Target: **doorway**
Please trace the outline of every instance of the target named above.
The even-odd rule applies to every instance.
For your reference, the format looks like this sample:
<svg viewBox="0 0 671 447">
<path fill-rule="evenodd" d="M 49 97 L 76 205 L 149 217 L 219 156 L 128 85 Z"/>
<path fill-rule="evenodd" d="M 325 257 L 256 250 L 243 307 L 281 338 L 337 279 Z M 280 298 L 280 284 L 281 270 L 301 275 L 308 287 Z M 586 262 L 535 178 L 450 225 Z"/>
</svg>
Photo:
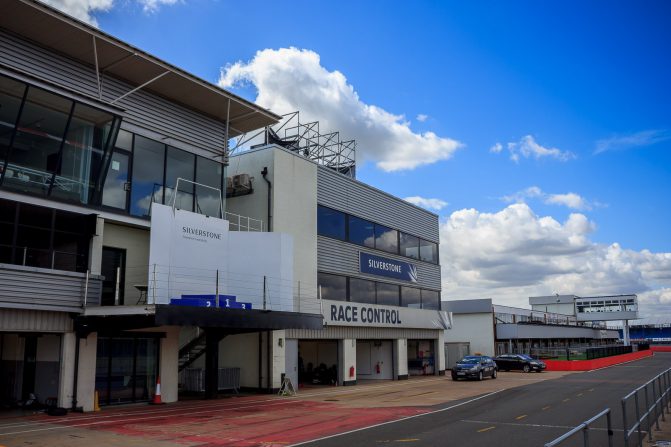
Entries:
<svg viewBox="0 0 671 447">
<path fill-rule="evenodd" d="M 102 252 L 101 274 L 105 277 L 102 284 L 101 305 L 108 306 L 124 304 L 125 277 L 126 250 L 117 248 L 107 247 L 103 247 Z M 117 286 L 117 274 L 119 276 L 118 289 Z"/>
</svg>

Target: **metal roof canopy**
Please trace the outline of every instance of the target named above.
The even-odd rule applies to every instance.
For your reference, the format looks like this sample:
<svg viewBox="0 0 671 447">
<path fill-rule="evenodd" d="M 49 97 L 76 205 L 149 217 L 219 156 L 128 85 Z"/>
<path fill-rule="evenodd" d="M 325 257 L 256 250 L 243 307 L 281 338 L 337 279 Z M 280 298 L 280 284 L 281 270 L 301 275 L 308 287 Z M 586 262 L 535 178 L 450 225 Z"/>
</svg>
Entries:
<svg viewBox="0 0 671 447">
<path fill-rule="evenodd" d="M 78 20 L 34 0 L 0 0 L 0 27 L 87 65 L 91 66 L 98 79 L 100 93 L 100 76 L 105 74 L 126 82 L 135 87 L 111 103 L 141 88 L 197 112 L 224 123 L 230 115 L 228 135 L 232 137 L 276 123 L 281 117 L 213 84 L 203 80 Z"/>
</svg>

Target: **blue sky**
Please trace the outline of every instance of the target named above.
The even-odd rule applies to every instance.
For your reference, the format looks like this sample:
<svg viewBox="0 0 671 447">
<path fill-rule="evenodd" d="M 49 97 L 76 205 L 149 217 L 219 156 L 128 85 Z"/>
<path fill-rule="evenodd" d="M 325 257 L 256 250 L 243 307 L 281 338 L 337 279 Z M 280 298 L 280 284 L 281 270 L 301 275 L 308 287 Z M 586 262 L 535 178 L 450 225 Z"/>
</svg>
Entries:
<svg viewBox="0 0 671 447">
<path fill-rule="evenodd" d="M 360 145 L 359 179 L 401 197 L 419 196 L 448 202 L 440 209 L 444 290 L 450 298 L 498 296 L 515 305 L 527 300 L 513 297 L 536 293 L 640 293 L 656 311 L 671 313 L 671 93 L 671 3 L 665 1 L 437 2 L 236 2 L 220 0 L 81 0 L 101 29 L 212 82 L 221 84 L 252 100 L 275 107 L 299 106 L 326 123 L 343 123 Z M 372 123 L 380 126 L 381 146 L 346 117 L 373 106 L 397 117 L 398 126 Z M 340 111 L 331 104 L 311 101 L 301 85 L 334 92 L 354 109 Z M 426 132 L 435 133 L 440 158 L 433 162 L 428 152 L 420 165 L 408 167 L 413 153 L 429 146 Z M 503 280 L 485 268 L 493 262 L 506 263 L 505 276 L 539 269 L 529 280 Z M 458 250 L 448 243 L 468 234 L 474 245 Z M 239 62 L 237 69 L 220 78 L 221 69 Z M 273 80 L 263 73 L 271 68 L 284 71 Z M 503 244 L 487 234 L 504 230 Z M 104 11 L 94 9 L 96 1 L 104 3 Z M 399 153 L 405 164 L 392 164 Z"/>
</svg>

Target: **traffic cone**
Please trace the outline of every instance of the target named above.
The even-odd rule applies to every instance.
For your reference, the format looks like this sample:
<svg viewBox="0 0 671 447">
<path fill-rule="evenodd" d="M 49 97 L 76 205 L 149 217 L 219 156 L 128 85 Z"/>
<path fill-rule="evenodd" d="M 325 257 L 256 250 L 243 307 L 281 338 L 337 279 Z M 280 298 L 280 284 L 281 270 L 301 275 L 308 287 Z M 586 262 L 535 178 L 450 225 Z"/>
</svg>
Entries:
<svg viewBox="0 0 671 447">
<path fill-rule="evenodd" d="M 162 405 L 163 403 L 161 399 L 160 376 L 157 376 L 156 389 L 155 394 L 153 399 L 150 403 L 154 405 Z"/>
</svg>

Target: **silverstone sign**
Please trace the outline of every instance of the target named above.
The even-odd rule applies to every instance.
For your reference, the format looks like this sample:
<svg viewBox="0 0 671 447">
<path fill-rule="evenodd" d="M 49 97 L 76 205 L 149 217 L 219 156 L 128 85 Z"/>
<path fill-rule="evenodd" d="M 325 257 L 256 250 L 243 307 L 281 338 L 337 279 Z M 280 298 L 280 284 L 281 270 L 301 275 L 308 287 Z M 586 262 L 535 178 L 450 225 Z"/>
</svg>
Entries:
<svg viewBox="0 0 671 447">
<path fill-rule="evenodd" d="M 411 328 L 436 329 L 449 329 L 451 326 L 448 313 L 444 311 L 427 310 L 401 307 L 366 304 L 360 303 L 323 300 L 323 317 L 326 325 L 341 326 L 380 327 Z"/>
<path fill-rule="evenodd" d="M 413 283 L 418 281 L 417 269 L 415 265 L 405 262 L 387 258 L 362 252 L 359 252 L 360 257 L 359 262 L 359 271 L 363 273 L 406 281 L 413 282 Z"/>
</svg>

